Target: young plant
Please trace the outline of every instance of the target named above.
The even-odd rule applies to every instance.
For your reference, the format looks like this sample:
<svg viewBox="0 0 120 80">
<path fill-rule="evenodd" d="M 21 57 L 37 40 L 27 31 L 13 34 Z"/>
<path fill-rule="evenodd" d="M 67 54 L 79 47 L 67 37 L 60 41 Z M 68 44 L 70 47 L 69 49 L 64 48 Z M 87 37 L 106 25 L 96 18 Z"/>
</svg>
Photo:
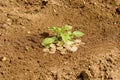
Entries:
<svg viewBox="0 0 120 80">
<path fill-rule="evenodd" d="M 51 27 L 48 29 L 52 31 L 56 34 L 55 35 L 54 37 L 46 38 L 43 40 L 42 44 L 44 47 L 48 47 L 49 49 L 50 45 L 50 44 L 59 43 L 65 44 L 70 41 L 72 41 L 74 37 L 80 37 L 84 35 L 85 34 L 79 31 L 75 31 L 71 32 L 70 30 L 72 29 L 72 26 L 66 25 L 60 28 L 58 27 Z"/>
</svg>

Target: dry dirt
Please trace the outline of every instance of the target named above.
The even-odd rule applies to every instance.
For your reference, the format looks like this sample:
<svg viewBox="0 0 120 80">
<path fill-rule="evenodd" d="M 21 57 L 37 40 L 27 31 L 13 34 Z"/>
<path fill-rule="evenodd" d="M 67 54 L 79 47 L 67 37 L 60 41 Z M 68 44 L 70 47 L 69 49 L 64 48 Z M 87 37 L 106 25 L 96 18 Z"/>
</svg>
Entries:
<svg viewBox="0 0 120 80">
<path fill-rule="evenodd" d="M 120 0 L 0 0 L 0 80 L 120 80 Z M 74 30 L 80 30 L 86 34 L 80 39 L 86 44 L 81 46 L 77 52 L 63 55 L 59 53 L 51 54 L 44 54 L 42 50 L 43 48 L 40 44 L 44 37 L 48 35 L 52 35 L 52 33 L 48 31 L 47 27 L 54 26 L 63 26 L 67 24 L 73 26 Z"/>
</svg>

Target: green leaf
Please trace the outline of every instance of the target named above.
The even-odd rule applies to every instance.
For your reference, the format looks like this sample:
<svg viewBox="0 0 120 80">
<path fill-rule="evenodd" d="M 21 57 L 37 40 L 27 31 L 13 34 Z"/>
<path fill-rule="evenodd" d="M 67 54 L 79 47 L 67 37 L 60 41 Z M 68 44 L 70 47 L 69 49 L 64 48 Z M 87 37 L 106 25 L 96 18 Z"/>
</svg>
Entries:
<svg viewBox="0 0 120 80">
<path fill-rule="evenodd" d="M 42 43 L 42 45 L 46 47 L 47 46 L 48 46 L 52 43 L 58 40 L 57 39 L 56 37 L 51 37 L 53 38 L 45 38 Z"/>
<path fill-rule="evenodd" d="M 74 36 L 79 37 L 84 35 L 84 33 L 79 31 L 74 31 L 73 34 Z"/>
<path fill-rule="evenodd" d="M 69 41 L 70 39 L 71 41 L 71 36 L 70 36 L 67 34 L 61 34 L 61 37 L 62 39 L 65 43 Z"/>
<path fill-rule="evenodd" d="M 57 34 L 58 35 L 60 35 L 61 31 L 61 28 L 54 27 L 50 27 L 49 30 L 51 30 Z"/>
<path fill-rule="evenodd" d="M 47 29 L 54 31 L 58 30 L 58 27 L 51 27 Z"/>
<path fill-rule="evenodd" d="M 70 30 L 68 33 L 69 36 L 74 36 L 72 32 Z"/>
<path fill-rule="evenodd" d="M 65 31 L 67 30 L 71 30 L 72 28 L 72 26 L 66 25 L 61 29 Z"/>
</svg>

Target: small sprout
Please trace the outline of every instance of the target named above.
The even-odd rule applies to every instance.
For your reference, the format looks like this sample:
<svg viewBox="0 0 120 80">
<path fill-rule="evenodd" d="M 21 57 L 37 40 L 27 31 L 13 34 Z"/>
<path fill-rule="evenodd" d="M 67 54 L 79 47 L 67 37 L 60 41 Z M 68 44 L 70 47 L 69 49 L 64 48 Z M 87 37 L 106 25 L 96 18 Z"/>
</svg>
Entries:
<svg viewBox="0 0 120 80">
<path fill-rule="evenodd" d="M 31 51 L 31 48 L 28 46 L 26 46 L 25 49 L 28 53 L 29 52 Z"/>
<path fill-rule="evenodd" d="M 85 34 L 79 31 L 75 31 L 71 32 L 70 30 L 72 30 L 72 26 L 66 25 L 60 28 L 61 27 L 51 27 L 48 29 L 52 31 L 56 34 L 55 35 L 54 37 L 45 38 L 42 42 L 42 45 L 45 47 L 44 52 L 55 53 L 57 50 L 61 52 L 61 54 L 66 53 L 66 49 L 67 50 L 74 52 L 77 51 L 78 47 L 78 46 L 75 45 L 79 45 L 81 42 L 81 40 L 74 40 L 75 37 L 80 37 L 84 35 Z"/>
</svg>

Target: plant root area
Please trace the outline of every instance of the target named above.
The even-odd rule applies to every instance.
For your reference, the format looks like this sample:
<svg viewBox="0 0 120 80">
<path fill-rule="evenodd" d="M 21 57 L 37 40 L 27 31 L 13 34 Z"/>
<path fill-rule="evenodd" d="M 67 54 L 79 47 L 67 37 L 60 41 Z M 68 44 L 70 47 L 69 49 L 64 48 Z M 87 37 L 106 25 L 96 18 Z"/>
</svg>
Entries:
<svg viewBox="0 0 120 80">
<path fill-rule="evenodd" d="M 0 0 L 0 80 L 120 80 L 120 0 Z M 54 35 L 48 29 L 48 27 L 55 26 L 63 26 L 65 25 L 69 25 L 73 26 L 73 30 L 79 30 L 85 34 L 81 39 L 85 44 L 80 46 L 78 50 L 73 53 L 69 52 L 68 54 L 61 54 L 57 52 L 54 54 L 48 54 L 43 52 L 44 47 L 41 44 L 42 40 L 46 37 Z"/>
</svg>

